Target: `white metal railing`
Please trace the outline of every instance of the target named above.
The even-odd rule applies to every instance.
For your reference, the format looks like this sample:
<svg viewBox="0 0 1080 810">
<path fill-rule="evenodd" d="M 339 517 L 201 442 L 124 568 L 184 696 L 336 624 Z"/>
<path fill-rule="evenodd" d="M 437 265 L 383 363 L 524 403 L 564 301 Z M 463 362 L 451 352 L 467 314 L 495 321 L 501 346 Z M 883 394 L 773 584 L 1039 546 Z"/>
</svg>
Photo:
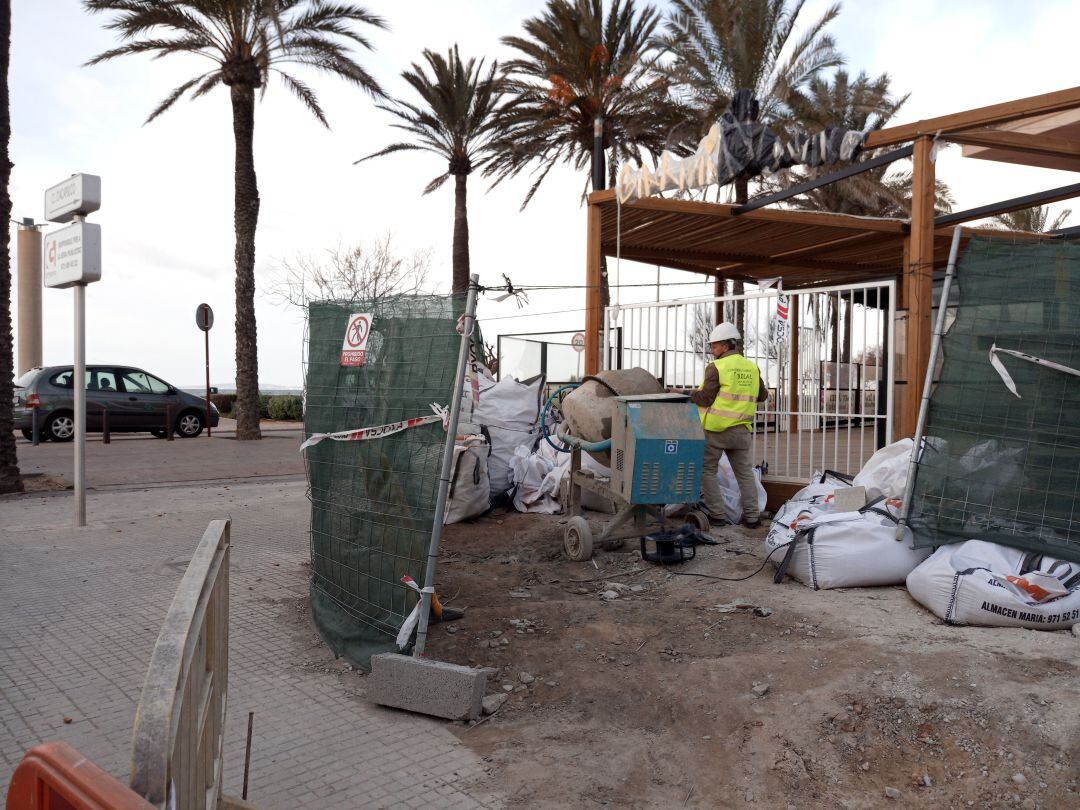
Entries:
<svg viewBox="0 0 1080 810">
<path fill-rule="evenodd" d="M 744 355 L 757 364 L 771 396 L 760 406 L 754 428 L 756 461 L 766 463 L 770 478 L 803 481 L 817 469 L 856 472 L 882 441 L 889 442 L 893 434 L 893 387 L 895 368 L 892 333 L 895 320 L 895 280 L 891 280 L 841 285 L 786 292 L 771 289 L 735 295 L 615 305 L 606 309 L 602 353 L 603 368 L 645 367 L 668 388 L 697 387 L 711 358 L 706 337 L 716 322 L 716 307 L 721 307 L 727 320 L 736 321 L 736 312 L 742 311 L 740 330 L 744 338 Z M 787 319 L 779 316 L 777 307 L 787 301 Z"/>
</svg>

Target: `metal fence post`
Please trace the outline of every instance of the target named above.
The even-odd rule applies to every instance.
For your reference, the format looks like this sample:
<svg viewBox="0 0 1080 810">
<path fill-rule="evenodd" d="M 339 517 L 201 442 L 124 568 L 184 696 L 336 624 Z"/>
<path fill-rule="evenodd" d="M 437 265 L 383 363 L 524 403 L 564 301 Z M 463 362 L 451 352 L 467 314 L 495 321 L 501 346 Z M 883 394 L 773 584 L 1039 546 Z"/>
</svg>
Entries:
<svg viewBox="0 0 1080 810">
<path fill-rule="evenodd" d="M 111 437 L 108 419 L 108 409 L 104 405 L 102 408 L 102 440 L 103 444 L 111 444 Z"/>
<path fill-rule="evenodd" d="M 452 396 L 446 442 L 443 454 L 439 487 L 428 554 L 414 654 L 415 657 L 422 657 L 426 644 L 432 592 L 434 585 L 436 564 L 452 473 L 454 449 L 463 393 L 464 379 L 475 322 L 476 303 L 478 288 L 478 275 L 471 274 L 465 312 L 462 322 L 462 333 Z"/>
<path fill-rule="evenodd" d="M 167 404 L 165 412 L 165 417 L 166 425 L 165 423 L 166 438 L 169 442 L 174 440 L 173 431 L 173 406 Z"/>
</svg>

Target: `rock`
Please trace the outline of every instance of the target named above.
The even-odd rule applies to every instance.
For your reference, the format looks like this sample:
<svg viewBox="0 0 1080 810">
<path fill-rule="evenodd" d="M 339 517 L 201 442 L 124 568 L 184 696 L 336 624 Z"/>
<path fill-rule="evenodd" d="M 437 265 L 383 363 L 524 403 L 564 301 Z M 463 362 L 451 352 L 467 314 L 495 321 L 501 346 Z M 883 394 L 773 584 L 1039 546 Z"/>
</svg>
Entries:
<svg viewBox="0 0 1080 810">
<path fill-rule="evenodd" d="M 527 672 L 521 672 L 519 675 L 519 681 L 523 684 L 527 685 L 532 683 L 536 680 L 534 676 Z"/>
<path fill-rule="evenodd" d="M 645 586 L 638 584 L 630 586 L 629 590 L 633 593 L 638 593 L 645 590 Z M 1080 625 L 1076 626 L 1080 627 Z"/>
<path fill-rule="evenodd" d="M 509 597 L 517 599 L 524 599 L 531 598 L 531 593 L 527 591 L 521 590 L 509 591 Z"/>
<path fill-rule="evenodd" d="M 628 593 L 631 591 L 631 587 L 624 583 L 609 581 L 603 583 L 603 589 L 606 591 L 614 591 L 620 595 Z"/>
<path fill-rule="evenodd" d="M 861 770 L 866 771 L 870 770 L 870 763 L 868 762 L 863 762 L 860 766 Z"/>
<path fill-rule="evenodd" d="M 1076 636 L 1080 637 L 1080 623 L 1072 625 L 1072 633 Z"/>
<path fill-rule="evenodd" d="M 500 669 L 493 667 L 484 667 L 480 669 L 485 675 L 488 680 L 498 676 Z"/>
<path fill-rule="evenodd" d="M 754 794 L 751 790 L 747 790 L 745 794 L 744 798 L 747 803 L 751 803 L 754 802 L 755 798 Z"/>
<path fill-rule="evenodd" d="M 459 628 L 451 624 L 446 627 L 446 632 L 450 634 L 456 634 Z"/>
<path fill-rule="evenodd" d="M 505 638 L 500 638 L 498 642 L 498 645 L 504 647 L 509 645 L 509 639 Z M 491 643 L 494 644 L 494 642 Z"/>
<path fill-rule="evenodd" d="M 503 633 L 503 631 L 501 630 L 494 630 L 490 631 L 490 633 L 491 638 L 496 638 L 500 637 Z"/>
<path fill-rule="evenodd" d="M 607 601 L 611 601 L 619 598 L 618 592 L 611 590 L 606 590 L 601 594 L 601 598 Z"/>
<path fill-rule="evenodd" d="M 507 694 L 494 694 L 485 696 L 482 700 L 482 710 L 485 715 L 490 715 L 497 711 L 508 699 Z"/>
<path fill-rule="evenodd" d="M 753 613 L 760 617 L 767 617 L 772 615 L 774 611 L 771 608 L 759 606 L 754 609 Z"/>
<path fill-rule="evenodd" d="M 924 774 L 921 781 L 924 787 L 932 787 L 932 780 L 929 774 Z"/>
<path fill-rule="evenodd" d="M 506 692 L 510 692 L 514 689 L 514 685 L 510 683 L 506 683 L 502 684 L 502 689 Z"/>
<path fill-rule="evenodd" d="M 1022 785 L 1026 783 L 1026 776 L 1022 773 L 1018 772 L 1012 775 L 1012 780 L 1015 784 Z"/>
<path fill-rule="evenodd" d="M 548 687 L 554 688 L 558 685 L 556 681 L 552 680 L 549 680 L 544 684 Z"/>
<path fill-rule="evenodd" d="M 770 690 L 770 685 L 766 683 L 761 683 L 759 684 L 754 684 L 751 690 L 754 695 L 760 698 L 765 696 Z"/>
<path fill-rule="evenodd" d="M 885 787 L 884 792 L 887 798 L 895 800 L 899 800 L 902 796 L 901 791 L 893 787 Z"/>
</svg>

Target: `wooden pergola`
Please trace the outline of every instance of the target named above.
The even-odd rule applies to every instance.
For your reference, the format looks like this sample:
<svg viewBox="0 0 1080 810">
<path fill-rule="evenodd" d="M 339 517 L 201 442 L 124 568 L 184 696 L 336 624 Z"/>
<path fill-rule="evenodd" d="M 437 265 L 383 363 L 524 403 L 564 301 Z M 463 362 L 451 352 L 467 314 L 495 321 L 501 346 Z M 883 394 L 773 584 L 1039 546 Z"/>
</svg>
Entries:
<svg viewBox="0 0 1080 810">
<path fill-rule="evenodd" d="M 982 150 L 973 157 L 1080 171 L 1080 126 L 1080 86 L 872 132 L 866 139 L 866 150 L 911 143 L 911 147 L 897 154 L 913 157 L 913 193 L 910 220 L 873 218 L 745 205 L 726 205 L 649 196 L 620 207 L 613 190 L 596 191 L 588 197 L 585 373 L 599 371 L 602 312 L 600 296 L 601 256 L 612 256 L 727 279 L 753 281 L 782 275 L 786 290 L 898 277 L 898 309 L 907 311 L 904 351 L 906 361 L 898 376 L 914 386 L 921 385 L 930 356 L 934 269 L 945 267 L 952 230 L 956 224 L 1080 195 L 1080 183 L 936 218 L 934 208 L 935 170 L 932 151 L 935 138 Z M 918 391 L 903 398 L 897 414 L 897 436 L 913 436 L 919 403 Z M 964 232 L 1008 238 L 1041 238 L 1045 235 L 973 229 Z"/>
</svg>

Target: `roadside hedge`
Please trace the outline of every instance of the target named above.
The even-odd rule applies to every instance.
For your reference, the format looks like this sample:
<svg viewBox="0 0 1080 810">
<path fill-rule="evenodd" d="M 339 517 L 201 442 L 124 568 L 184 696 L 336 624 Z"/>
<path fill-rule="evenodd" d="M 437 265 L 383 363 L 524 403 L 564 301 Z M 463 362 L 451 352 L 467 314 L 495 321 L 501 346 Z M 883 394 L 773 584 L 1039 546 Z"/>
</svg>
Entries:
<svg viewBox="0 0 1080 810">
<path fill-rule="evenodd" d="M 303 421 L 303 402 L 301 397 L 296 395 L 276 395 L 260 394 L 259 399 L 260 418 L 265 419 L 291 421 Z M 235 418 L 237 394 L 213 394 L 210 398 L 222 417 Z"/>
</svg>

